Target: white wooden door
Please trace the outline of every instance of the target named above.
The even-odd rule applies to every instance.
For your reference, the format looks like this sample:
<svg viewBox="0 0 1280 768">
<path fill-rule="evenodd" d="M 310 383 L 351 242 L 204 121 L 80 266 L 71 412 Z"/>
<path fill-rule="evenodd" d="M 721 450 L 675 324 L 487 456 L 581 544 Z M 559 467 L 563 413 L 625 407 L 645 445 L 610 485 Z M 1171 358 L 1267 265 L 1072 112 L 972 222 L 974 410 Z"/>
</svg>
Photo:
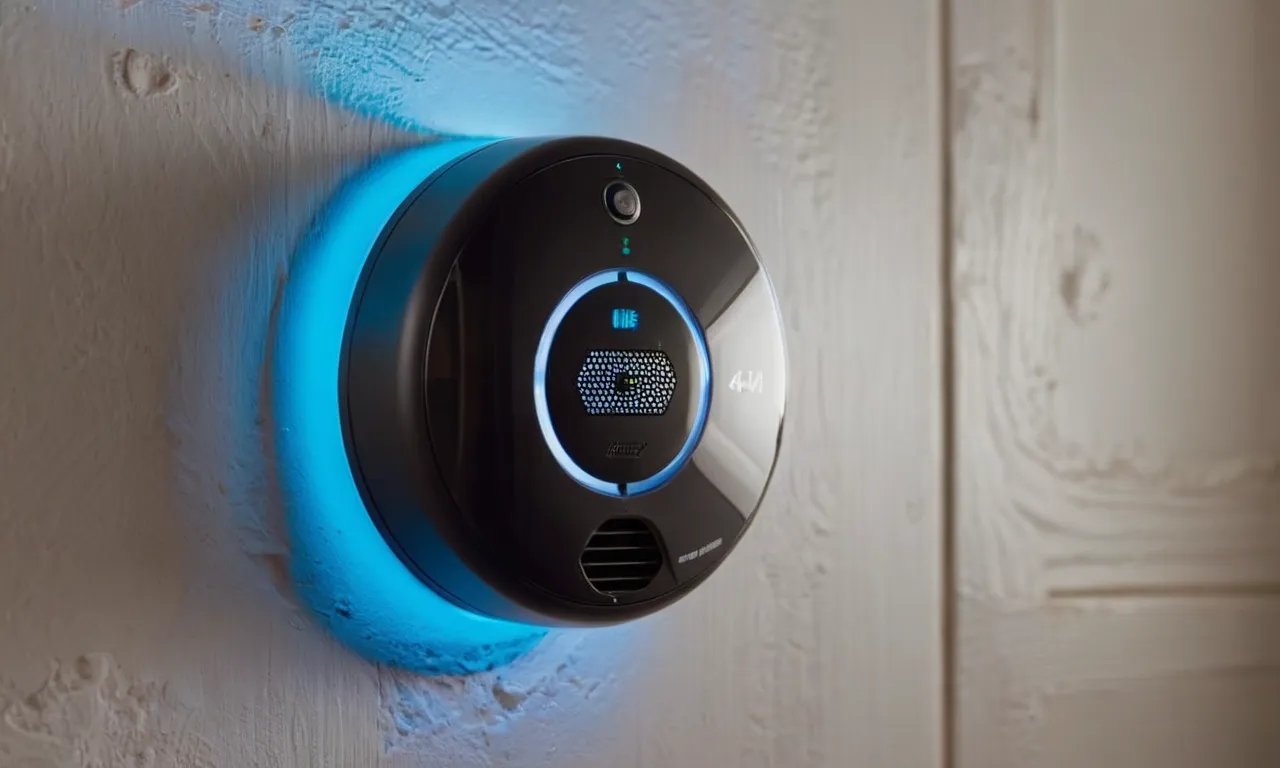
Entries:
<svg viewBox="0 0 1280 768">
<path fill-rule="evenodd" d="M 1274 768 L 1280 755 L 1280 3 L 1258 0 L 954 0 L 951 37 L 956 451 L 957 764 L 963 768 Z"/>
</svg>

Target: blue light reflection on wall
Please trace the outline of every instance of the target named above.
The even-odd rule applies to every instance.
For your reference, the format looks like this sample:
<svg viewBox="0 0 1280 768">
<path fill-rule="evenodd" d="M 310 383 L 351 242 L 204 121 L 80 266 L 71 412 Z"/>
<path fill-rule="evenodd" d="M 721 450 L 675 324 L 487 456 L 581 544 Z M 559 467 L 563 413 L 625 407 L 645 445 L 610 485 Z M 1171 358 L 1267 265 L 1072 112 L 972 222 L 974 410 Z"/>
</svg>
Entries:
<svg viewBox="0 0 1280 768">
<path fill-rule="evenodd" d="M 592 73 L 586 49 L 588 33 L 579 4 L 551 4 L 536 0 L 508 0 L 465 4 L 443 0 L 408 0 L 395 4 L 356 5 L 330 2 L 299 3 L 289 15 L 286 38 L 309 87 L 330 101 L 367 116 L 408 130 L 460 135 L 495 132 L 506 134 L 558 133 L 581 109 L 582 102 L 605 97 L 604 87 Z"/>
<path fill-rule="evenodd" d="M 347 311 L 364 261 L 381 229 L 408 194 L 442 164 L 490 140 L 445 141 L 413 149 L 380 161 L 345 186 L 323 214 L 292 266 L 280 310 L 272 384 L 279 477 L 285 500 L 291 552 L 291 571 L 298 595 L 334 636 L 365 657 L 427 674 L 461 674 L 505 665 L 537 644 L 546 630 L 473 615 L 444 600 L 419 581 L 391 551 L 368 516 L 349 469 L 338 411 L 338 370 Z"/>
</svg>

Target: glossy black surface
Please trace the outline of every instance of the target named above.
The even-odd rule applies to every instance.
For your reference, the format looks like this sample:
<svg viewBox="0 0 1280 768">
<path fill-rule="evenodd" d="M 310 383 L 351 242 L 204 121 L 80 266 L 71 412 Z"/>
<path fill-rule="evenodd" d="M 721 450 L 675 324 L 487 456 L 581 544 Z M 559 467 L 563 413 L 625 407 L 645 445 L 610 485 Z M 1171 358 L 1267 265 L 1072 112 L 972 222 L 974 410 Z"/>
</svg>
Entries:
<svg viewBox="0 0 1280 768">
<path fill-rule="evenodd" d="M 352 311 L 344 377 L 348 446 L 370 511 L 389 542 L 418 575 L 447 597 L 479 613 L 544 624 L 591 624 L 626 620 L 665 606 L 703 580 L 735 545 L 760 501 L 776 458 L 785 401 L 786 372 L 781 329 L 773 294 L 748 239 L 720 200 L 685 168 L 643 147 L 603 138 L 500 141 L 467 157 L 426 184 L 388 234 L 367 270 L 362 299 Z M 615 267 L 642 270 L 666 282 L 689 304 L 707 341 L 713 365 L 709 419 L 692 458 L 665 486 L 639 497 L 610 498 L 582 486 L 560 469 L 541 432 L 532 395 L 535 351 L 548 317 L 567 291 L 588 274 Z M 689 330 L 653 292 L 633 286 L 594 291 L 573 307 L 552 347 L 547 390 L 558 434 L 583 468 L 620 482 L 649 475 L 689 432 L 694 406 L 694 360 Z M 601 349 L 660 351 L 669 359 L 677 383 L 658 415 L 591 414 L 578 385 L 585 360 Z M 643 517 L 657 531 L 667 562 L 653 583 L 640 592 L 614 596 L 598 593 L 585 581 L 577 558 L 596 526 L 619 515 Z M 616 179 L 629 182 L 643 199 L 643 215 L 624 227 L 601 205 L 601 191 Z M 636 330 L 612 328 L 612 309 L 637 310 Z"/>
</svg>

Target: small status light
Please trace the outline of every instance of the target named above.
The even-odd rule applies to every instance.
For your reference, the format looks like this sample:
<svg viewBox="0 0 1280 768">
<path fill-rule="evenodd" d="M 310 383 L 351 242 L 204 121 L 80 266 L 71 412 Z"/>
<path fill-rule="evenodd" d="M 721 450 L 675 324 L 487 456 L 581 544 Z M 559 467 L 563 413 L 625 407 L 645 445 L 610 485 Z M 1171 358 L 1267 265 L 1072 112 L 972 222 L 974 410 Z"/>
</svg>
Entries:
<svg viewBox="0 0 1280 768">
<path fill-rule="evenodd" d="M 638 312 L 633 309 L 616 309 L 612 310 L 612 327 L 617 330 L 636 330 L 638 326 Z"/>
<path fill-rule="evenodd" d="M 617 394 L 627 394 L 634 390 L 639 384 L 639 377 L 633 374 L 623 372 L 617 375 L 614 384 L 614 389 Z"/>
<path fill-rule="evenodd" d="M 621 171 L 623 170 L 623 166 L 621 162 L 617 162 L 615 168 L 616 166 L 616 170 Z"/>
<path fill-rule="evenodd" d="M 622 255 L 626 256 L 631 254 L 631 249 L 628 247 L 624 247 L 622 250 Z"/>
</svg>

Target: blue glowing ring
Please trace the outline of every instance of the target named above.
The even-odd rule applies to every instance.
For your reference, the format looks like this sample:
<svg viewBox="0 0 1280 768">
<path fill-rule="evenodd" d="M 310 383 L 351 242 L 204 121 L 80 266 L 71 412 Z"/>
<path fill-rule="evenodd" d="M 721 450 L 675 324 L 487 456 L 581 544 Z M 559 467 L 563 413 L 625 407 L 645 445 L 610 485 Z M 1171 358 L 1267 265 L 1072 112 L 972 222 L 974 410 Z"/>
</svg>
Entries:
<svg viewBox="0 0 1280 768">
<path fill-rule="evenodd" d="M 374 165 L 345 186 L 321 216 L 292 266 L 279 311 L 272 375 L 272 395 L 276 457 L 289 534 L 291 574 L 296 594 L 337 639 L 367 658 L 425 673 L 459 674 L 506 664 L 533 647 L 546 633 L 540 628 L 472 614 L 441 597 L 416 577 L 387 544 L 368 513 L 349 464 L 341 422 L 338 385 L 346 320 L 366 261 L 402 204 L 436 170 L 492 140 L 453 140 L 408 150 Z"/>
<path fill-rule="evenodd" d="M 699 444 L 710 410 L 711 382 L 711 358 L 701 326 L 689 307 L 670 286 L 649 274 L 629 269 L 610 269 L 592 274 L 571 288 L 553 310 L 543 330 L 535 356 L 533 389 L 535 409 L 540 429 L 548 447 L 562 470 L 582 486 L 601 494 L 616 497 L 635 496 L 661 488 L 681 470 Z M 623 484 L 608 482 L 590 474 L 575 462 L 560 442 L 552 423 L 546 393 L 546 377 L 551 346 L 563 319 L 578 301 L 596 288 L 625 280 L 649 288 L 669 303 L 681 316 L 694 340 L 700 366 L 694 422 L 684 444 L 671 462 L 650 477 L 635 482 Z"/>
</svg>

